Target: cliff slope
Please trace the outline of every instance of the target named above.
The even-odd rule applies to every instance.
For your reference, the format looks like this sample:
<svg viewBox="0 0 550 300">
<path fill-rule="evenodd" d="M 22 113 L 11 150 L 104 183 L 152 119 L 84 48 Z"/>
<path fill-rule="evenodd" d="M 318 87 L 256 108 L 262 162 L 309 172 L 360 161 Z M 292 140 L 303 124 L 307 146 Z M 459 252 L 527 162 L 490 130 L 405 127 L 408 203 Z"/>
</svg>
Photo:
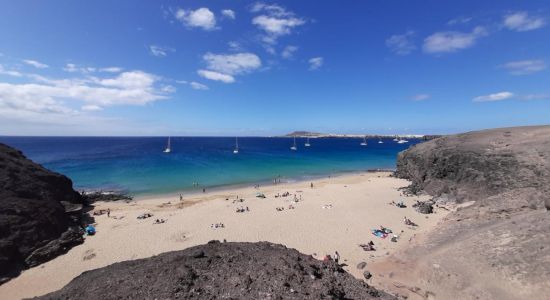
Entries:
<svg viewBox="0 0 550 300">
<path fill-rule="evenodd" d="M 78 231 L 78 213 L 83 204 L 80 195 L 72 189 L 72 181 L 65 176 L 52 172 L 29 160 L 20 152 L 8 146 L 0 144 L 0 283 L 4 282 L 15 275 L 22 269 L 37 265 L 65 252 L 71 247 L 82 242 L 82 236 Z M 74 217 L 66 212 L 73 210 Z"/>
<path fill-rule="evenodd" d="M 427 193 L 433 196 L 436 204 L 441 203 L 456 205 L 456 209 L 440 227 L 438 231 L 434 233 L 423 243 L 395 261 L 415 261 L 406 267 L 416 271 L 415 285 L 443 298 L 481 299 L 544 299 L 550 292 L 550 213 L 545 210 L 544 203 L 550 201 L 550 126 L 538 126 L 495 129 L 448 136 L 413 146 L 399 155 L 396 176 L 412 180 L 409 190 L 413 193 Z"/>
</svg>

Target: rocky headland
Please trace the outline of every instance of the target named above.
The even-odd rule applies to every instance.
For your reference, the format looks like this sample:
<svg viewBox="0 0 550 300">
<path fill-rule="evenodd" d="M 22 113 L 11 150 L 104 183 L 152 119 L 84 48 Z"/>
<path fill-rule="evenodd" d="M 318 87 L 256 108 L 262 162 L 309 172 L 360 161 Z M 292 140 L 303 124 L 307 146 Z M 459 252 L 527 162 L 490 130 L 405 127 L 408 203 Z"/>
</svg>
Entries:
<svg viewBox="0 0 550 300">
<path fill-rule="evenodd" d="M 423 297 L 474 299 L 545 299 L 550 293 L 550 215 L 545 207 L 550 197 L 550 126 L 538 126 L 486 130 L 443 137 L 413 146 L 399 155 L 396 176 L 413 181 L 408 190 L 412 194 L 426 193 L 434 197 L 431 204 L 455 206 L 455 210 L 424 243 L 390 259 L 396 271 L 394 287 L 405 288 Z"/>
<path fill-rule="evenodd" d="M 0 283 L 4 282 L 10 278 L 17 275 L 21 270 L 40 264 L 68 251 L 70 248 L 83 242 L 82 235 L 79 228 L 83 203 L 80 194 L 73 190 L 71 180 L 65 176 L 52 172 L 29 160 L 19 151 L 0 143 Z"/>
</svg>

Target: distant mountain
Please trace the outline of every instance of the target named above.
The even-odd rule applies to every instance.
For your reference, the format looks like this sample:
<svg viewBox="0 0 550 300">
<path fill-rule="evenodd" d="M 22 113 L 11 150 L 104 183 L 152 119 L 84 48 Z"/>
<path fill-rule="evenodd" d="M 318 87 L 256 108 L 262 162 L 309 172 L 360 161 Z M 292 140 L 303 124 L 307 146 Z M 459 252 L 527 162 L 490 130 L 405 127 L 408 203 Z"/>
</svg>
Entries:
<svg viewBox="0 0 550 300">
<path fill-rule="evenodd" d="M 442 136 L 440 135 L 427 135 L 405 134 L 401 134 L 391 135 L 387 134 L 383 135 L 373 134 L 341 134 L 321 133 L 305 131 L 295 131 L 282 136 L 285 137 L 300 137 L 333 138 L 361 138 L 365 137 L 370 138 L 393 138 L 397 137 L 406 138 L 420 138 L 425 140 L 429 140 Z"/>
<path fill-rule="evenodd" d="M 307 137 L 307 136 L 311 137 L 326 136 L 326 134 L 318 133 L 314 132 L 302 131 L 294 131 L 294 132 L 287 134 L 284 136 L 290 137 L 294 136 L 301 137 Z"/>
</svg>

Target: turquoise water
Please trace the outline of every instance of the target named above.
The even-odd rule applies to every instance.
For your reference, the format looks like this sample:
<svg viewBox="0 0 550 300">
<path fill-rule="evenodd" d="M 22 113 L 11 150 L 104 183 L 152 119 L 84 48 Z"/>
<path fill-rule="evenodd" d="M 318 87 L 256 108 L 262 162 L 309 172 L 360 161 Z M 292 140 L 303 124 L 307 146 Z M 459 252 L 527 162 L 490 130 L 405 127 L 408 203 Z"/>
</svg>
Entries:
<svg viewBox="0 0 550 300">
<path fill-rule="evenodd" d="M 21 150 L 26 156 L 50 169 L 66 175 L 72 179 L 76 189 L 111 189 L 125 191 L 137 196 L 188 191 L 193 189 L 193 182 L 199 182 L 201 186 L 212 187 L 271 181 L 280 175 L 284 180 L 321 176 L 344 172 L 361 171 L 378 168 L 395 168 L 397 153 L 420 141 L 414 139 L 405 144 L 399 144 L 389 139 L 383 140 L 384 144 L 377 144 L 378 140 L 368 140 L 368 147 L 361 147 L 361 139 L 338 139 L 332 138 L 310 139 L 311 147 L 304 147 L 305 139 L 297 139 L 297 151 L 290 151 L 293 142 L 291 138 L 245 137 L 239 139 L 240 154 L 233 154 L 235 139 L 227 137 L 172 137 L 172 153 L 163 153 L 167 139 L 158 137 L 0 137 L 0 141 Z"/>
</svg>

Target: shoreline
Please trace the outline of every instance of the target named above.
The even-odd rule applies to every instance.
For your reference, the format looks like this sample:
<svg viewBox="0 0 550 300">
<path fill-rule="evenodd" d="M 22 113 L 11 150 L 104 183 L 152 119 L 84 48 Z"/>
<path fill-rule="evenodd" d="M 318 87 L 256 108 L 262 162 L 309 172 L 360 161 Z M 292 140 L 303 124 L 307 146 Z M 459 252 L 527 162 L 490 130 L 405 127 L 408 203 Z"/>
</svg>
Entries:
<svg viewBox="0 0 550 300">
<path fill-rule="evenodd" d="M 332 178 L 350 175 L 354 175 L 374 173 L 391 173 L 395 172 L 396 168 L 376 168 L 372 169 L 347 171 L 339 171 L 327 173 L 311 175 L 285 177 L 283 176 L 279 178 L 283 179 L 277 185 L 283 184 L 302 183 L 319 180 L 326 178 Z M 132 196 L 134 201 L 138 201 L 151 199 L 164 198 L 181 195 L 185 197 L 190 196 L 204 195 L 202 191 L 203 186 L 199 186 L 197 187 L 185 188 L 179 191 L 146 193 L 134 195 L 130 192 L 126 193 L 123 191 L 114 190 L 88 189 L 76 189 L 81 192 L 113 192 L 117 193 L 120 192 Z M 221 192 L 240 189 L 247 188 L 257 185 L 264 186 L 274 186 L 273 181 L 269 180 L 256 180 L 252 181 L 239 183 L 231 183 L 208 186 L 204 186 L 208 192 Z"/>
<path fill-rule="evenodd" d="M 97 234 L 86 238 L 85 243 L 71 249 L 68 253 L 36 267 L 23 271 L 19 276 L 0 286 L 0 293 L 7 299 L 19 299 L 41 295 L 59 289 L 84 271 L 103 267 L 117 262 L 148 257 L 170 251 L 180 250 L 213 240 L 241 242 L 267 241 L 282 244 L 318 259 L 338 251 L 347 271 L 357 278 L 363 279 L 363 273 L 372 264 L 386 259 L 396 252 L 415 244 L 426 233 L 431 231 L 448 211 L 440 210 L 428 217 L 415 212 L 411 205 L 416 200 L 427 200 L 428 196 L 403 197 L 398 189 L 409 184 L 406 180 L 391 177 L 389 172 L 362 172 L 312 180 L 262 186 L 258 189 L 247 187 L 218 190 L 188 196 L 182 203 L 177 196 L 148 198 L 127 203 L 123 201 L 95 203 L 95 211 L 110 209 L 110 218 L 105 215 L 94 216 Z M 400 238 L 395 242 L 374 236 L 370 231 L 382 225 L 391 229 Z M 376 252 L 364 251 L 359 245 L 371 241 L 375 242 Z M 412 229 L 403 224 L 403 215 L 410 218 L 420 226 Z M 408 208 L 400 208 L 387 204 L 402 199 L 406 202 Z M 143 220 L 136 218 L 145 213 L 152 213 L 152 217 Z M 359 262 L 367 262 L 367 268 L 361 270 L 356 267 Z M 234 212 L 241 207 L 249 207 L 251 211 L 240 213 Z M 380 280 L 390 280 L 388 276 L 372 273 Z M 285 192 L 291 193 L 290 197 L 274 197 Z M 213 228 L 212 224 L 224 223 L 224 228 Z M 265 194 L 265 199 L 255 197 L 258 192 Z M 154 224 L 156 219 L 167 220 L 161 224 Z M 301 201 L 293 202 L 294 195 Z M 236 203 L 237 196 L 244 201 Z M 309 182 L 314 182 L 314 188 L 310 187 Z"/>
</svg>

